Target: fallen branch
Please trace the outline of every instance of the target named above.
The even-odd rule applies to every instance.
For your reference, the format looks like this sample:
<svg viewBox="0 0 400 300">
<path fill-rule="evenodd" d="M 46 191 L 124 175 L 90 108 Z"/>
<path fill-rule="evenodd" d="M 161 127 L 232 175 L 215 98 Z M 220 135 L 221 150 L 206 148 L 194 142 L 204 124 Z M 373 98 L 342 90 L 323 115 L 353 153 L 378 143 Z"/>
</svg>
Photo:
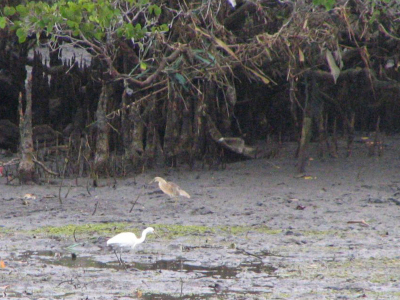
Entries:
<svg viewBox="0 0 400 300">
<path fill-rule="evenodd" d="M 97 202 L 95 204 L 94 211 L 92 212 L 92 216 L 96 214 L 94 213 L 96 213 L 99 202 L 99 200 L 97 200 Z"/>
<path fill-rule="evenodd" d="M 57 173 L 53 171 L 52 171 L 45 166 L 42 162 L 37 160 L 37 158 L 36 160 L 34 157 L 33 162 L 41 167 L 48 173 L 55 176 L 59 176 L 59 173 Z"/>
<path fill-rule="evenodd" d="M 1 163 L 0 161 L 0 166 L 7 166 L 19 164 L 20 160 L 19 158 L 14 158 L 9 161 L 5 163 Z"/>
<path fill-rule="evenodd" d="M 240 248 L 237 248 L 235 249 L 243 254 L 255 257 L 261 260 L 261 262 L 263 258 L 260 256 L 249 252 L 245 250 Z"/>
<path fill-rule="evenodd" d="M 137 197 L 135 201 L 134 201 L 132 206 L 129 212 L 130 213 L 131 213 L 138 200 L 143 193 L 143 192 L 145 185 L 143 185 L 142 191 L 140 193 Z"/>
<path fill-rule="evenodd" d="M 351 224 L 359 224 L 364 227 L 369 227 L 369 224 L 364 221 L 366 220 L 358 220 L 354 221 L 349 221 L 346 223 Z"/>
</svg>

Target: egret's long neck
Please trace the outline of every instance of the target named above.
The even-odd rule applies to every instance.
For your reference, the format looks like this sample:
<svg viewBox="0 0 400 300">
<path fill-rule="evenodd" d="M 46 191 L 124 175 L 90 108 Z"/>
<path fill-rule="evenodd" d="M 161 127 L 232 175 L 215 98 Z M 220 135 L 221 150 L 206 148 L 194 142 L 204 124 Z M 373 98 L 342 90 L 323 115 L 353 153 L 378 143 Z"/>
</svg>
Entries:
<svg viewBox="0 0 400 300">
<path fill-rule="evenodd" d="M 139 243 L 143 243 L 145 239 L 148 232 L 149 232 L 146 228 L 142 233 L 141 237 L 138 242 Z"/>
</svg>

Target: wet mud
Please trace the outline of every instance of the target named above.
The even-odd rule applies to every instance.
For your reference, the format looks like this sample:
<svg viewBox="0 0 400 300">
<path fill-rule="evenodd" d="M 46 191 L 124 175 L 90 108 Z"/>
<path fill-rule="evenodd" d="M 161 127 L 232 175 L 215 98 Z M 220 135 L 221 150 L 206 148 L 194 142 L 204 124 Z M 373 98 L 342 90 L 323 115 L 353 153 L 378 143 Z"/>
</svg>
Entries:
<svg viewBox="0 0 400 300">
<path fill-rule="evenodd" d="M 294 144 L 284 144 L 278 158 L 251 160 L 230 164 L 223 170 L 204 170 L 200 168 L 188 172 L 186 165 L 175 169 L 154 170 L 134 177 L 114 180 L 102 179 L 97 188 L 89 187 L 86 178 L 59 181 L 52 179 L 38 186 L 6 185 L 6 178 L 0 178 L 0 283 L 0 292 L 4 298 L 15 299 L 357 299 L 400 299 L 400 256 L 398 248 L 400 237 L 399 220 L 400 214 L 399 137 L 388 137 L 385 141 L 385 151 L 382 157 L 369 157 L 367 148 L 361 143 L 355 143 L 354 156 L 346 159 L 344 149 L 339 158 L 310 159 L 306 174 L 299 176 L 295 173 Z M 151 235 L 132 251 L 121 253 L 127 268 L 119 264 L 114 252 L 106 246 L 107 239 L 123 231 L 132 231 L 137 235 L 148 226 L 153 226 L 159 236 Z M 156 175 L 177 183 L 193 197 L 176 201 L 160 193 L 156 184 L 148 184 Z M 34 194 L 33 198 L 23 198 L 27 193 Z"/>
</svg>

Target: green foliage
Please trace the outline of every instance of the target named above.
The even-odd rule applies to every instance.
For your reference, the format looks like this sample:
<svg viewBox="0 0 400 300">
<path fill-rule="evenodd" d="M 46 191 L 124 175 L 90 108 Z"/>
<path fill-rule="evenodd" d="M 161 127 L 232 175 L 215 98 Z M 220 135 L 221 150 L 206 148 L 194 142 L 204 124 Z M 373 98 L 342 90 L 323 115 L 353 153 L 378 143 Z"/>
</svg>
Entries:
<svg viewBox="0 0 400 300">
<path fill-rule="evenodd" d="M 161 24 L 160 26 L 156 26 L 152 27 L 151 31 L 154 33 L 155 32 L 166 32 L 170 29 L 169 28 L 167 24 Z"/>
<path fill-rule="evenodd" d="M 336 0 L 313 0 L 313 4 L 316 5 L 323 5 L 327 11 L 328 10 L 329 10 L 333 8 L 336 3 Z"/>
<path fill-rule="evenodd" d="M 54 38 L 58 36 L 63 36 L 70 35 L 78 39 L 93 40 L 104 42 L 105 37 L 110 38 L 124 38 L 138 40 L 142 39 L 148 32 L 168 31 L 168 26 L 164 24 L 156 26 L 151 23 L 152 16 L 158 17 L 161 13 L 161 8 L 154 4 L 150 5 L 148 0 L 127 0 L 123 1 L 113 0 L 59 0 L 52 3 L 30 1 L 25 4 L 20 4 L 15 7 L 5 6 L 0 17 L 0 28 L 4 28 L 9 23 L 10 29 L 15 31 L 20 43 L 24 42 L 29 34 L 37 34 L 44 33 Z M 141 10 L 148 13 L 146 25 L 130 20 L 127 13 L 129 11 L 138 11 Z M 122 11 L 123 7 L 127 11 Z"/>
<path fill-rule="evenodd" d="M 4 15 L 6 16 L 10 16 L 14 15 L 16 11 L 14 7 L 11 7 L 7 6 L 5 7 L 4 8 Z"/>
<path fill-rule="evenodd" d="M 161 13 L 161 8 L 159 6 L 155 5 L 150 5 L 148 9 L 149 13 L 152 14 L 156 14 L 154 15 L 159 16 Z"/>
<path fill-rule="evenodd" d="M 6 25 L 7 22 L 5 17 L 0 17 L 0 29 L 4 29 Z"/>
<path fill-rule="evenodd" d="M 21 27 L 17 29 L 16 32 L 17 38 L 18 36 L 19 43 L 22 43 L 26 41 L 28 33 L 24 28 Z"/>
<path fill-rule="evenodd" d="M 146 29 L 144 28 L 138 23 L 134 26 L 130 23 L 126 23 L 121 26 L 121 27 L 117 29 L 117 32 L 118 36 L 123 37 L 130 38 L 139 39 L 143 38 L 146 32 Z"/>
</svg>

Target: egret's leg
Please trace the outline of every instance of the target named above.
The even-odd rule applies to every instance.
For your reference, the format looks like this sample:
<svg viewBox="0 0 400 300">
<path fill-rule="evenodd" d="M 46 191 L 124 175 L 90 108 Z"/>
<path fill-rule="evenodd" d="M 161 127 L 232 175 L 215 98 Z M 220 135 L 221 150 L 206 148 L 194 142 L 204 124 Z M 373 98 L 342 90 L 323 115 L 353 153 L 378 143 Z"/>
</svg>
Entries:
<svg viewBox="0 0 400 300">
<path fill-rule="evenodd" d="M 122 246 L 120 249 L 120 255 L 119 259 L 120 263 L 123 263 L 122 256 Z"/>
<path fill-rule="evenodd" d="M 120 264 L 121 264 L 120 259 L 117 254 L 116 250 L 114 248 L 114 253 L 119 263 Z"/>
<path fill-rule="evenodd" d="M 121 263 L 124 267 L 126 271 L 127 269 L 126 265 L 122 259 L 122 246 L 120 249 L 120 257 L 119 261 L 120 259 L 120 265 Z"/>
</svg>

